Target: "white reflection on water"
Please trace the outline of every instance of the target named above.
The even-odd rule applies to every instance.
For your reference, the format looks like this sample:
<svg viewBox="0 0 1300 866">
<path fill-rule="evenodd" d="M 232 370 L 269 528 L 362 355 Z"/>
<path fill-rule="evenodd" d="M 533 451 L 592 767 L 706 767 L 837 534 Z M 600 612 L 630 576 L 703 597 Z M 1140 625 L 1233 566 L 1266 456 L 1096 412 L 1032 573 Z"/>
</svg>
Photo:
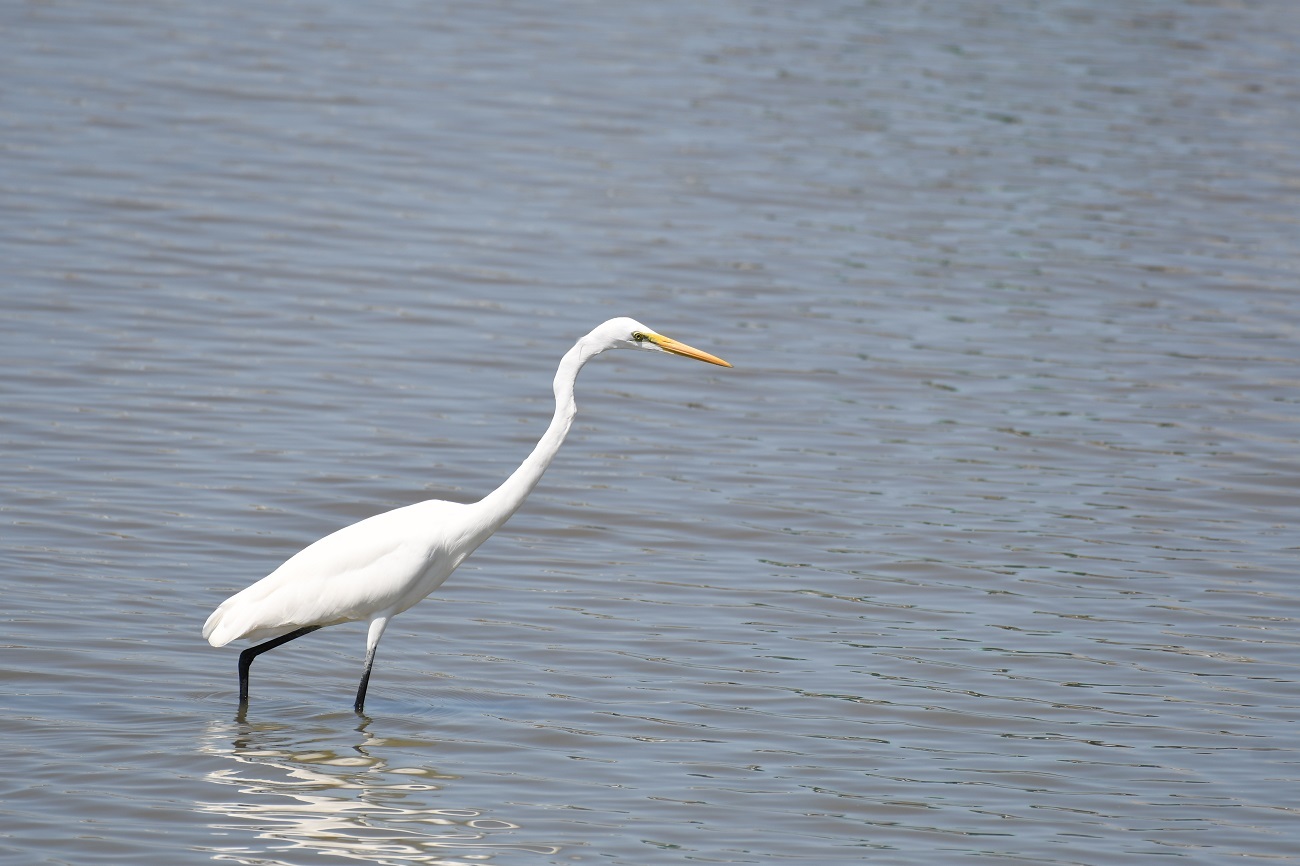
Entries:
<svg viewBox="0 0 1300 866">
<path fill-rule="evenodd" d="M 303 850 L 380 864 L 429 864 L 460 866 L 491 861 L 495 855 L 506 851 L 556 855 L 560 847 L 508 842 L 500 837 L 520 828 L 512 822 L 485 817 L 475 809 L 434 807 L 428 803 L 457 778 L 425 766 L 396 766 L 380 755 L 389 742 L 366 732 L 366 722 L 356 729 L 361 741 L 348 749 L 310 745 L 313 740 L 337 739 L 338 729 L 305 730 L 287 725 L 213 722 L 209 724 L 198 747 L 203 754 L 229 759 L 230 767 L 209 773 L 205 780 L 223 788 L 210 800 L 196 802 L 196 811 L 217 817 L 210 825 L 217 838 L 211 847 L 215 860 L 253 864 L 293 863 Z M 261 845 L 222 845 L 220 836 L 248 839 L 251 829 Z"/>
</svg>

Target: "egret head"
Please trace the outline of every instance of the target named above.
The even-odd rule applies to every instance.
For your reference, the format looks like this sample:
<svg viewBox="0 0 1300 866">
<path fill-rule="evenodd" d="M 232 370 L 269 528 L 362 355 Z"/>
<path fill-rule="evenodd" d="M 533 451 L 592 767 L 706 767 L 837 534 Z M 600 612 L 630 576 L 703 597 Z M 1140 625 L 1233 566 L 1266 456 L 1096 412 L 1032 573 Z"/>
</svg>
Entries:
<svg viewBox="0 0 1300 866">
<path fill-rule="evenodd" d="M 602 350 L 606 348 L 638 349 L 675 354 L 730 368 L 730 363 L 708 353 L 668 338 L 631 318 L 622 317 L 609 320 L 594 330 L 590 336 L 603 343 Z"/>
</svg>

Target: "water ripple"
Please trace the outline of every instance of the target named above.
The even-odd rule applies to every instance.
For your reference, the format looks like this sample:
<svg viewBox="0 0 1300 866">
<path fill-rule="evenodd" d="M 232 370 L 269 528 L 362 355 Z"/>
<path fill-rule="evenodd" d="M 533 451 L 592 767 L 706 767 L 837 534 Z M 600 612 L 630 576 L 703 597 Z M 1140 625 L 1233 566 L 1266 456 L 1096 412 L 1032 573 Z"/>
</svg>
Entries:
<svg viewBox="0 0 1300 866">
<path fill-rule="evenodd" d="M 5 18 L 4 261 L 0 486 L 4 759 L 0 861 L 173 864 L 179 852 L 243 863 L 722 862 L 913 863 L 975 857 L 1046 864 L 1298 861 L 1296 823 L 1296 409 L 1295 201 L 1298 20 L 1285 3 L 933 3 L 505 4 L 95 4 L 74 1 L 17 8 Z M 528 451 L 548 420 L 554 359 L 590 325 L 627 313 L 730 359 L 734 370 L 706 371 L 668 359 L 605 357 L 583 372 L 571 438 L 531 500 L 437 595 L 393 622 L 380 653 L 365 720 L 347 711 L 362 661 L 363 628 L 332 627 L 258 661 L 249 713 L 236 719 L 234 652 L 211 650 L 197 634 L 209 609 L 313 539 L 374 512 L 432 496 L 467 501 L 494 487 Z"/>
</svg>

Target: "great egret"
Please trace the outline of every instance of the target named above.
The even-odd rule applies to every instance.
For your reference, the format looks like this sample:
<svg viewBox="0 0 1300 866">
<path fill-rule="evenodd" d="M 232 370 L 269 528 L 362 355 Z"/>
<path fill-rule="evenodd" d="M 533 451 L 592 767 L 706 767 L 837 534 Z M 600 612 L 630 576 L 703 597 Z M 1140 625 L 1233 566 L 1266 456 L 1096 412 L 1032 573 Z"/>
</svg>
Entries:
<svg viewBox="0 0 1300 866">
<path fill-rule="evenodd" d="M 476 503 L 466 504 L 429 500 L 382 513 L 345 527 L 309 545 L 264 578 L 224 601 L 208 618 L 201 633 L 216 648 L 238 639 L 264 641 L 243 651 L 238 659 L 240 711 L 247 707 L 249 669 L 256 656 L 325 626 L 361 620 L 369 620 L 364 668 L 353 709 L 361 715 L 379 640 L 392 618 L 416 604 L 441 585 L 469 555 L 509 519 L 535 487 L 567 435 L 576 412 L 573 385 L 584 363 L 607 349 L 639 349 L 676 354 L 730 368 L 724 360 L 661 335 L 630 318 L 614 318 L 602 324 L 580 339 L 561 359 L 553 384 L 556 406 L 552 421 L 531 453 L 500 487 Z"/>
</svg>

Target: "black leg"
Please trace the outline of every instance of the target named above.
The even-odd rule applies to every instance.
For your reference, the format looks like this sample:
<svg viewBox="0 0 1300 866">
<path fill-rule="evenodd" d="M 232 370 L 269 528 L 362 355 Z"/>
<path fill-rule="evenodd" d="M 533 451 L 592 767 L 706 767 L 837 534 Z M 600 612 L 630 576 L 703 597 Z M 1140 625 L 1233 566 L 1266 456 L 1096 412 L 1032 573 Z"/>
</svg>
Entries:
<svg viewBox="0 0 1300 866">
<path fill-rule="evenodd" d="M 241 652 L 238 663 L 239 677 L 239 699 L 241 708 L 246 708 L 248 701 L 248 692 L 249 672 L 252 662 L 258 655 L 280 646 L 290 641 L 321 628 L 321 626 L 307 626 L 249 648 Z"/>
<path fill-rule="evenodd" d="M 355 713 L 359 715 L 363 714 L 365 698 L 377 648 L 377 644 L 368 651 L 354 706 Z"/>
</svg>

